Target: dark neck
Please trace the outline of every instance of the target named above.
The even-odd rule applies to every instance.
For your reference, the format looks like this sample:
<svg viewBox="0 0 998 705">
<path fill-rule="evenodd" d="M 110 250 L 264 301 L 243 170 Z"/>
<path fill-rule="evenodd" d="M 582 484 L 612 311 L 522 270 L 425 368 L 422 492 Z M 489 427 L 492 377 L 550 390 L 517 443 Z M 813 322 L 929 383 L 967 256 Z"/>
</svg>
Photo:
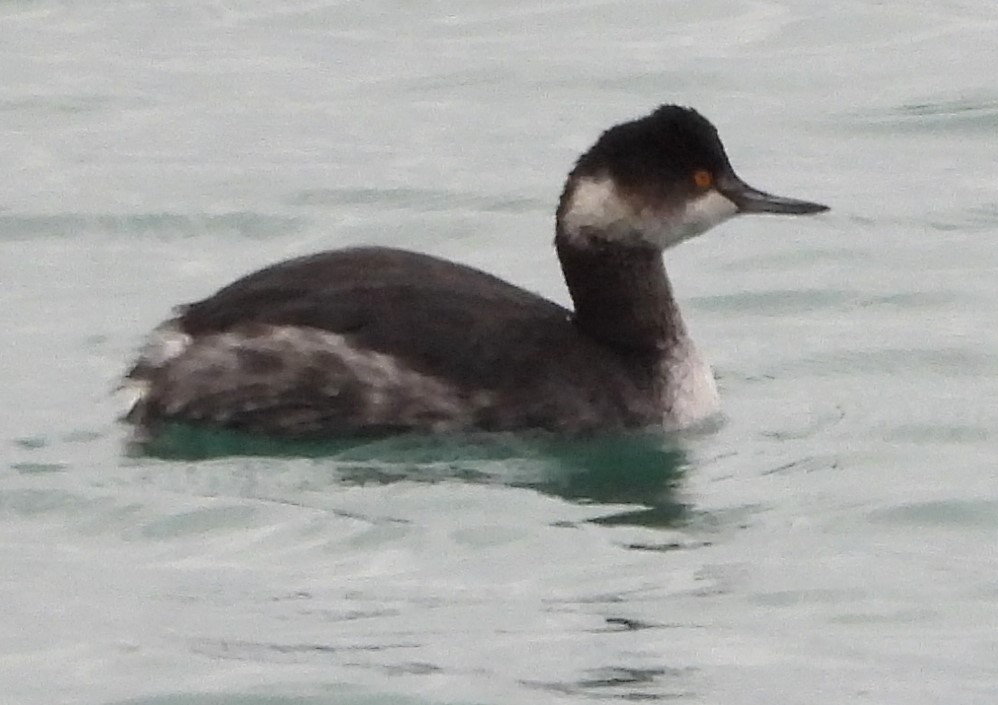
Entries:
<svg viewBox="0 0 998 705">
<path fill-rule="evenodd" d="M 586 333 L 608 345 L 635 350 L 662 350 L 670 347 L 687 334 L 663 265 L 661 252 L 655 248 L 621 245 L 595 240 L 578 243 L 560 233 L 556 236 L 556 249 L 575 308 L 574 321 Z"/>
</svg>

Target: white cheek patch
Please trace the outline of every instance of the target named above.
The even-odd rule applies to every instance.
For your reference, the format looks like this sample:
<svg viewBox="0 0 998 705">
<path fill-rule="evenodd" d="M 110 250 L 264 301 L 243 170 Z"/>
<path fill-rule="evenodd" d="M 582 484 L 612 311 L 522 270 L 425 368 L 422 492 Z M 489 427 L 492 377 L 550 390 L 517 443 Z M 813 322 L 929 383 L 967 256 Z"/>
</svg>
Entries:
<svg viewBox="0 0 998 705">
<path fill-rule="evenodd" d="M 679 209 L 665 211 L 652 208 L 637 209 L 628 201 L 621 197 L 614 182 L 608 177 L 597 178 L 582 178 L 575 182 L 562 218 L 562 231 L 570 238 L 588 239 L 594 236 L 622 242 L 641 242 L 663 250 L 702 233 L 737 214 L 737 205 L 713 189 Z"/>
<path fill-rule="evenodd" d="M 590 230 L 608 233 L 620 228 L 622 224 L 633 221 L 636 215 L 632 207 L 620 197 L 614 182 L 608 177 L 598 178 L 584 177 L 574 182 L 568 205 L 562 217 L 562 224 L 566 234 L 573 236 L 582 236 L 583 231 Z"/>
<path fill-rule="evenodd" d="M 686 207 L 672 224 L 672 240 L 663 244 L 663 249 L 703 233 L 737 214 L 738 210 L 736 204 L 716 190 L 712 189 L 702 196 L 688 203 Z"/>
</svg>

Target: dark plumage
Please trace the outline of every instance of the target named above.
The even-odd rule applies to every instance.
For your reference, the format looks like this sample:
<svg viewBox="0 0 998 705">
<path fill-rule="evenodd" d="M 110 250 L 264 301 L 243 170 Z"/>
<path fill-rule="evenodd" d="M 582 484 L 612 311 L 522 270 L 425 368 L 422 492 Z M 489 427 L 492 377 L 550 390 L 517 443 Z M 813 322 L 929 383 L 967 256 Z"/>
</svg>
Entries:
<svg viewBox="0 0 998 705">
<path fill-rule="evenodd" d="M 682 426 L 712 411 L 717 398 L 710 372 L 689 340 L 661 261 L 660 249 L 707 229 L 741 209 L 791 213 L 816 212 L 822 206 L 770 196 L 749 188 L 734 175 L 713 125 L 693 110 L 665 105 L 646 117 L 611 128 L 579 159 L 566 184 L 557 213 L 557 250 L 575 306 L 574 312 L 478 270 L 425 255 L 388 248 L 357 248 L 326 252 L 279 263 L 239 279 L 207 299 L 179 308 L 176 317 L 161 325 L 126 377 L 140 386 L 140 397 L 126 418 L 148 434 L 167 421 L 237 429 L 284 437 L 315 437 L 407 431 L 544 429 L 565 432 L 620 429 L 648 425 Z"/>
<path fill-rule="evenodd" d="M 500 430 L 536 427 L 562 431 L 601 427 L 620 428 L 650 423 L 656 411 L 639 391 L 652 387 L 652 360 L 637 353 L 626 356 L 633 364 L 621 365 L 621 356 L 579 332 L 568 310 L 483 272 L 421 254 L 384 248 L 359 248 L 327 252 L 274 265 L 235 282 L 208 299 L 185 306 L 175 320 L 178 330 L 192 337 L 191 346 L 173 363 L 152 370 L 139 365 L 129 376 L 148 379 L 155 393 L 136 407 L 134 420 L 145 424 L 167 419 L 182 419 L 293 436 L 323 435 L 331 427 L 344 432 L 382 432 L 422 427 Z M 366 350 L 404 360 L 404 367 L 422 377 L 445 380 L 453 395 L 435 387 L 422 389 L 423 400 L 409 399 L 410 377 L 397 387 L 389 383 L 381 413 L 367 409 L 355 384 L 357 375 L 316 336 L 303 333 L 278 342 L 272 333 L 277 329 L 336 332 L 353 350 Z"/>
</svg>

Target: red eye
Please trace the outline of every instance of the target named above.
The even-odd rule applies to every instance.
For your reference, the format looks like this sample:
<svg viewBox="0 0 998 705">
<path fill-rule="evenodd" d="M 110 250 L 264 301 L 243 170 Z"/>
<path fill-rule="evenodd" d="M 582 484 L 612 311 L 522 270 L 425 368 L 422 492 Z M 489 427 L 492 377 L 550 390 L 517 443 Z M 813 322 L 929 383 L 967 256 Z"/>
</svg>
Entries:
<svg viewBox="0 0 998 705">
<path fill-rule="evenodd" d="M 706 189 L 711 186 L 713 180 L 710 172 L 701 169 L 693 173 L 693 180 L 696 186 L 701 189 Z"/>
</svg>

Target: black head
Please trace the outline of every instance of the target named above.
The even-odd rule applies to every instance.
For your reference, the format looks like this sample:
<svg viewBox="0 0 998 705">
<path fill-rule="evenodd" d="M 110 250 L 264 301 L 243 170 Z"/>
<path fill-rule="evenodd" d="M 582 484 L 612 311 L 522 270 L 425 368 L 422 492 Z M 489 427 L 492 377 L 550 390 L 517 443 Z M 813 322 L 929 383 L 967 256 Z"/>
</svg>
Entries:
<svg viewBox="0 0 998 705">
<path fill-rule="evenodd" d="M 738 177 L 731 166 L 715 127 L 694 109 L 664 104 L 646 117 L 617 125 L 605 131 L 592 148 L 580 157 L 569 177 L 559 208 L 559 230 L 604 239 L 617 239 L 664 248 L 700 233 L 735 214 L 753 212 L 804 214 L 824 211 L 828 208 L 820 204 L 774 196 L 751 188 Z"/>
<path fill-rule="evenodd" d="M 622 188 L 629 191 L 648 188 L 650 184 L 683 184 L 692 193 L 696 187 L 692 177 L 699 169 L 717 173 L 732 170 L 715 126 L 694 109 L 671 105 L 663 105 L 647 116 L 611 127 L 602 134 L 594 146 L 579 159 L 573 171 L 574 176 L 596 176 L 607 174 Z"/>
</svg>

